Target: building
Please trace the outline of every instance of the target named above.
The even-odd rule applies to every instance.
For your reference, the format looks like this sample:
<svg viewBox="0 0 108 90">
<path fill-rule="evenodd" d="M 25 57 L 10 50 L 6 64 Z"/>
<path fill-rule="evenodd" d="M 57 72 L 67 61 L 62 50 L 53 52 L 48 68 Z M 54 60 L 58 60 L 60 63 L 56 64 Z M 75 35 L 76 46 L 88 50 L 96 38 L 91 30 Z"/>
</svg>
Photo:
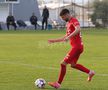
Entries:
<svg viewBox="0 0 108 90">
<path fill-rule="evenodd" d="M 0 22 L 6 22 L 6 18 L 9 14 L 9 12 L 13 12 L 12 13 L 14 16 L 16 20 L 21 20 L 19 19 L 26 21 L 28 21 L 33 12 L 34 12 L 36 16 L 40 19 L 40 12 L 38 6 L 37 0 L 0 0 Z"/>
</svg>

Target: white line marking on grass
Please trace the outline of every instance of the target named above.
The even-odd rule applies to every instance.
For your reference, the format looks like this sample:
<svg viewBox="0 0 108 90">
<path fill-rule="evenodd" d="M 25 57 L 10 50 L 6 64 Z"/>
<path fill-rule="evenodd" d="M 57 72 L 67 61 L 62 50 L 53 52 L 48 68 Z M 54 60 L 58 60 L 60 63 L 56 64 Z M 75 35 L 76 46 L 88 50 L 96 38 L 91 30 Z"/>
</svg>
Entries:
<svg viewBox="0 0 108 90">
<path fill-rule="evenodd" d="M 31 67 L 32 68 L 43 69 L 56 70 L 60 70 L 57 68 L 50 67 L 39 65 L 38 66 L 36 65 L 26 64 L 17 62 L 13 62 L 5 61 L 0 61 L 0 63 L 9 64 L 17 65 L 18 67 L 18 65 L 23 66 Z"/>
<path fill-rule="evenodd" d="M 101 60 L 101 59 L 108 60 L 108 56 L 94 56 L 96 57 L 92 57 L 90 58 L 95 58 Z"/>
<path fill-rule="evenodd" d="M 108 76 L 108 74 L 97 74 L 95 75 L 102 76 Z"/>
<path fill-rule="evenodd" d="M 23 66 L 24 66 L 32 68 L 41 69 L 54 70 L 60 71 L 59 70 L 59 68 L 51 67 L 44 66 L 38 65 L 39 66 L 35 65 L 37 66 L 34 65 L 21 63 L 15 62 L 4 61 L 0 61 L 0 63 L 8 64 L 12 64 L 20 66 L 18 65 Z M 104 76 L 102 77 L 106 76 L 107 78 L 108 74 L 103 73 L 103 74 L 96 73 L 97 76 Z M 71 70 L 66 70 L 69 71 L 73 71 Z"/>
</svg>

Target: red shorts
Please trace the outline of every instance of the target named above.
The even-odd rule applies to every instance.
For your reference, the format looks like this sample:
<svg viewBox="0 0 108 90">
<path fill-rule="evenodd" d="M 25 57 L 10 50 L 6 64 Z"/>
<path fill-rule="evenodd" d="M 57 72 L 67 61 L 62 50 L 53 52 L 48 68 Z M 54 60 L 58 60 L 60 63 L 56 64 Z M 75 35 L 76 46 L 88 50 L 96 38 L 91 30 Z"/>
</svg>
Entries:
<svg viewBox="0 0 108 90">
<path fill-rule="evenodd" d="M 68 53 L 64 59 L 65 62 L 69 64 L 76 63 L 77 63 L 78 59 L 80 55 L 83 51 L 83 46 L 79 47 L 81 48 L 76 48 L 76 47 L 71 49 Z"/>
</svg>

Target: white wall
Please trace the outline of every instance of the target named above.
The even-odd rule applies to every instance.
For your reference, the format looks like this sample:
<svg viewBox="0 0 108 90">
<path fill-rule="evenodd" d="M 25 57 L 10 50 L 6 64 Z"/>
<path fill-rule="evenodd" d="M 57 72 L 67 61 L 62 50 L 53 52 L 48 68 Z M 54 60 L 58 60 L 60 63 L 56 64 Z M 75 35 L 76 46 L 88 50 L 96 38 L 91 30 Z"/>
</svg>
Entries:
<svg viewBox="0 0 108 90">
<path fill-rule="evenodd" d="M 9 9 L 8 4 L 2 4 L 4 3 L 0 4 L 0 22 L 6 22 L 6 19 L 8 15 L 9 11 Z"/>
<path fill-rule="evenodd" d="M 18 4 L 14 4 L 13 7 L 13 14 L 15 18 L 15 20 L 20 20 L 20 19 L 25 21 L 29 21 L 30 17 L 32 14 L 34 12 L 38 19 L 39 21 L 40 17 L 40 14 L 38 6 L 37 0 L 20 0 L 20 3 Z M 10 7 L 11 7 L 11 6 L 10 5 Z"/>
</svg>

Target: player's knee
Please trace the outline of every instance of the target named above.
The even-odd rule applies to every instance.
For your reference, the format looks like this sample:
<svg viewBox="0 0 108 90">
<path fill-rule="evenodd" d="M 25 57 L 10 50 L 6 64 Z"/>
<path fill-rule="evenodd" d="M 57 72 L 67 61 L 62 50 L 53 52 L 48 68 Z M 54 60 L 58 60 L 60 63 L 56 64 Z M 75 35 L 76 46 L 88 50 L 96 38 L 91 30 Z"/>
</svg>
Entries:
<svg viewBox="0 0 108 90">
<path fill-rule="evenodd" d="M 72 63 L 71 66 L 73 68 L 77 67 L 76 66 L 76 63 Z"/>
<path fill-rule="evenodd" d="M 67 63 L 63 61 L 62 60 L 61 65 L 67 65 Z"/>
</svg>

